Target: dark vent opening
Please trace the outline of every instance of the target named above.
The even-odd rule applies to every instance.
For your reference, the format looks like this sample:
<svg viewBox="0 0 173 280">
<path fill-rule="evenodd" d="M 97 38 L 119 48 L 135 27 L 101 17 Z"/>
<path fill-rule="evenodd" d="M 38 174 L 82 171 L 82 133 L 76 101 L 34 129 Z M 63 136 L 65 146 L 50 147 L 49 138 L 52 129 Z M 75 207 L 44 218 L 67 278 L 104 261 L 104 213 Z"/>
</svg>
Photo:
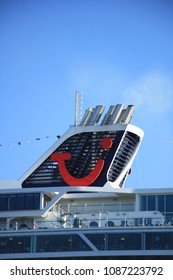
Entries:
<svg viewBox="0 0 173 280">
<path fill-rule="evenodd" d="M 114 160 L 109 171 L 108 175 L 108 179 L 110 182 L 114 182 L 117 179 L 120 174 L 124 169 L 132 157 L 138 145 L 140 138 L 140 137 L 135 134 L 130 132 L 126 132 L 125 136 L 121 144 Z"/>
</svg>

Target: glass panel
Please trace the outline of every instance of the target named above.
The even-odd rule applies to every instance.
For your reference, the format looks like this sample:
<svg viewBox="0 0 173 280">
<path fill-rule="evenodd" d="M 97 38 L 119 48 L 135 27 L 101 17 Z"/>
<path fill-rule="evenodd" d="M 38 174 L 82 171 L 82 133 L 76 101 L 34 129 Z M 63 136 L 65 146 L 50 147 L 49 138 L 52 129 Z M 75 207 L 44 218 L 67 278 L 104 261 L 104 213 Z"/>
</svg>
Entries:
<svg viewBox="0 0 173 280">
<path fill-rule="evenodd" d="M 38 193 L 39 194 L 36 193 L 32 195 L 35 197 L 33 197 L 34 201 L 33 205 L 33 209 L 40 209 L 40 194 Z"/>
<path fill-rule="evenodd" d="M 163 213 L 164 211 L 164 195 L 158 195 L 157 200 L 158 198 L 158 209 L 157 210 Z"/>
<path fill-rule="evenodd" d="M 15 237 L 8 237 L 7 240 L 7 248 L 6 252 L 3 253 L 15 253 Z"/>
<path fill-rule="evenodd" d="M 69 235 L 61 235 L 63 236 L 59 236 L 58 240 L 59 239 L 60 246 L 60 250 L 63 251 L 70 251 L 71 249 L 71 236 Z M 57 236 L 54 237 L 57 238 Z"/>
<path fill-rule="evenodd" d="M 148 211 L 156 210 L 155 196 L 153 195 L 149 195 L 148 198 Z"/>
<path fill-rule="evenodd" d="M 105 250 L 105 234 L 86 234 L 86 236 L 94 245 L 94 247 L 95 245 L 97 249 L 101 250 Z"/>
<path fill-rule="evenodd" d="M 8 209 L 8 195 L 0 195 L 0 211 L 7 211 Z"/>
<path fill-rule="evenodd" d="M 72 245 L 71 250 L 74 251 L 91 251 L 91 249 L 84 241 L 81 237 L 76 234 L 74 235 L 72 235 Z"/>
<path fill-rule="evenodd" d="M 21 195 L 17 195 L 17 201 L 16 210 L 23 210 L 26 208 L 24 207 L 25 205 L 24 195 L 20 194 Z"/>
<path fill-rule="evenodd" d="M 36 193 L 37 194 L 20 194 L 4 195 L 0 195 L 0 211 L 17 210 L 25 210 L 39 209 L 40 207 L 40 194 Z"/>
<path fill-rule="evenodd" d="M 37 240 L 36 251 L 39 252 L 51 252 L 66 251 L 70 251 L 71 240 L 71 236 L 69 235 L 48 235 L 46 236 L 37 236 Z"/>
<path fill-rule="evenodd" d="M 163 233 L 163 246 L 164 248 L 162 249 L 168 250 L 172 250 L 173 248 L 173 236 L 172 232 L 166 232 L 168 233 Z"/>
<path fill-rule="evenodd" d="M 156 250 L 163 249 L 163 247 L 162 234 L 157 232 L 158 233 L 146 233 L 146 249 L 149 250 Z"/>
<path fill-rule="evenodd" d="M 7 238 L 5 237 L 1 238 L 0 239 L 0 254 L 2 254 L 6 253 L 7 249 L 6 250 L 7 244 Z"/>
<path fill-rule="evenodd" d="M 107 241 L 108 250 L 141 250 L 141 234 L 108 234 L 108 243 Z"/>
<path fill-rule="evenodd" d="M 166 212 L 173 212 L 173 195 L 166 195 Z"/>
<path fill-rule="evenodd" d="M 108 240 L 107 249 L 110 250 L 120 250 L 120 249 L 123 245 L 123 249 L 124 248 L 123 244 L 125 239 L 123 233 L 121 236 L 116 234 L 108 234 Z"/>
<path fill-rule="evenodd" d="M 21 237 L 16 237 L 15 240 L 15 253 L 28 253 L 30 252 L 31 240 L 31 236 L 19 236 Z"/>
<path fill-rule="evenodd" d="M 44 208 L 51 200 L 52 199 L 48 196 L 44 194 Z"/>
<path fill-rule="evenodd" d="M 16 210 L 16 195 L 9 195 L 9 210 Z"/>
<path fill-rule="evenodd" d="M 1 254 L 14 253 L 29 253 L 31 249 L 31 236 L 22 236 L 18 237 L 14 236 L 10 236 L 10 237 L 5 238 L 0 238 L 0 252 Z"/>
<path fill-rule="evenodd" d="M 26 210 L 30 210 L 33 209 L 33 194 L 25 194 L 25 208 Z"/>
<path fill-rule="evenodd" d="M 158 232 L 154 233 L 146 233 L 146 249 L 151 250 L 172 250 L 173 248 L 173 234 L 168 232 Z"/>
<path fill-rule="evenodd" d="M 40 194 L 37 194 L 29 193 L 27 194 L 21 195 L 17 195 L 17 210 L 24 210 L 24 209 L 26 210 L 39 209 L 40 201 Z"/>
<path fill-rule="evenodd" d="M 45 236 L 37 236 L 36 239 L 37 243 L 36 244 L 36 252 L 45 252 L 46 250 L 47 244 L 47 242 L 49 246 L 49 241 L 48 239 L 46 243 L 46 241 L 44 237 Z"/>
<path fill-rule="evenodd" d="M 142 211 L 146 211 L 146 196 L 141 196 L 140 199 L 140 210 Z"/>
</svg>

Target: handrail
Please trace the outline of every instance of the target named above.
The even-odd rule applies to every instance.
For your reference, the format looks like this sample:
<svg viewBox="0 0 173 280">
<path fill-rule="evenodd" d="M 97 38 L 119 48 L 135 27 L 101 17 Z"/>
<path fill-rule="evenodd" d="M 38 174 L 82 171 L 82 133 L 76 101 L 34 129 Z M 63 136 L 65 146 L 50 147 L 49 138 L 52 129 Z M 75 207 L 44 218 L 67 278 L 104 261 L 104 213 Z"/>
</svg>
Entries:
<svg viewBox="0 0 173 280">
<path fill-rule="evenodd" d="M 22 228 L 19 224 L 19 227 L 15 228 L 6 228 L 5 224 L 0 223 L 0 230 L 27 230 L 34 229 L 38 230 L 41 229 L 45 229 L 68 228 L 85 228 L 96 227 L 100 228 L 111 227 L 144 227 L 168 226 L 173 226 L 173 223 L 167 221 L 163 218 L 155 217 L 157 218 L 145 217 L 131 218 L 127 218 L 125 217 L 124 219 L 120 218 L 111 219 L 101 218 L 78 218 L 78 217 L 74 215 L 75 216 L 70 216 L 68 220 L 60 221 L 62 220 L 56 220 L 58 221 L 53 220 L 41 221 L 38 220 L 32 227 L 24 223 Z"/>
</svg>

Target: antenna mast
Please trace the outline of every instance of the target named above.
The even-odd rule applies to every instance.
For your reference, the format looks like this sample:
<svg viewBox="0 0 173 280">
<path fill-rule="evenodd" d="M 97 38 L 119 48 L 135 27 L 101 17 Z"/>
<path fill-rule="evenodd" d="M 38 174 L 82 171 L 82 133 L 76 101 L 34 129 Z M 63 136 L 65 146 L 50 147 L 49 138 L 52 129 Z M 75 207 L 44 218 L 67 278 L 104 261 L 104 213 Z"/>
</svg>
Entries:
<svg viewBox="0 0 173 280">
<path fill-rule="evenodd" d="M 76 91 L 75 94 L 75 126 L 78 126 L 80 122 L 82 115 L 82 93 L 78 91 Z"/>
</svg>

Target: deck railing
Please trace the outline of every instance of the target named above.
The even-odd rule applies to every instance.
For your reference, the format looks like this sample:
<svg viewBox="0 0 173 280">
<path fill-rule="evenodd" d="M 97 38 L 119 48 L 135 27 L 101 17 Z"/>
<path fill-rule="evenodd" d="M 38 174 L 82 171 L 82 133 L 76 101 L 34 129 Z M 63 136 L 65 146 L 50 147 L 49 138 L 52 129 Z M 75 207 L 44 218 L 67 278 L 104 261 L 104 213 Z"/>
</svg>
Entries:
<svg viewBox="0 0 173 280">
<path fill-rule="evenodd" d="M 39 220 L 32 223 L 27 223 L 27 221 L 21 223 L 19 222 L 12 222 L 8 225 L 4 222 L 0 224 L 0 229 L 1 231 L 6 230 L 29 230 L 33 229 L 37 230 L 42 229 L 50 229 L 67 228 L 65 229 L 72 228 L 99 228 L 112 227 L 116 228 L 127 227 L 127 228 L 132 227 L 151 227 L 153 228 L 159 226 L 159 227 L 168 226 L 173 226 L 173 213 L 172 213 L 171 217 L 169 214 L 169 220 L 167 220 L 163 217 L 159 218 L 160 217 L 153 218 L 149 217 L 129 218 L 117 219 L 119 218 L 112 219 L 98 218 L 85 218 L 81 219 L 77 217 L 71 216 L 64 220 L 60 219 L 43 221 Z"/>
</svg>

